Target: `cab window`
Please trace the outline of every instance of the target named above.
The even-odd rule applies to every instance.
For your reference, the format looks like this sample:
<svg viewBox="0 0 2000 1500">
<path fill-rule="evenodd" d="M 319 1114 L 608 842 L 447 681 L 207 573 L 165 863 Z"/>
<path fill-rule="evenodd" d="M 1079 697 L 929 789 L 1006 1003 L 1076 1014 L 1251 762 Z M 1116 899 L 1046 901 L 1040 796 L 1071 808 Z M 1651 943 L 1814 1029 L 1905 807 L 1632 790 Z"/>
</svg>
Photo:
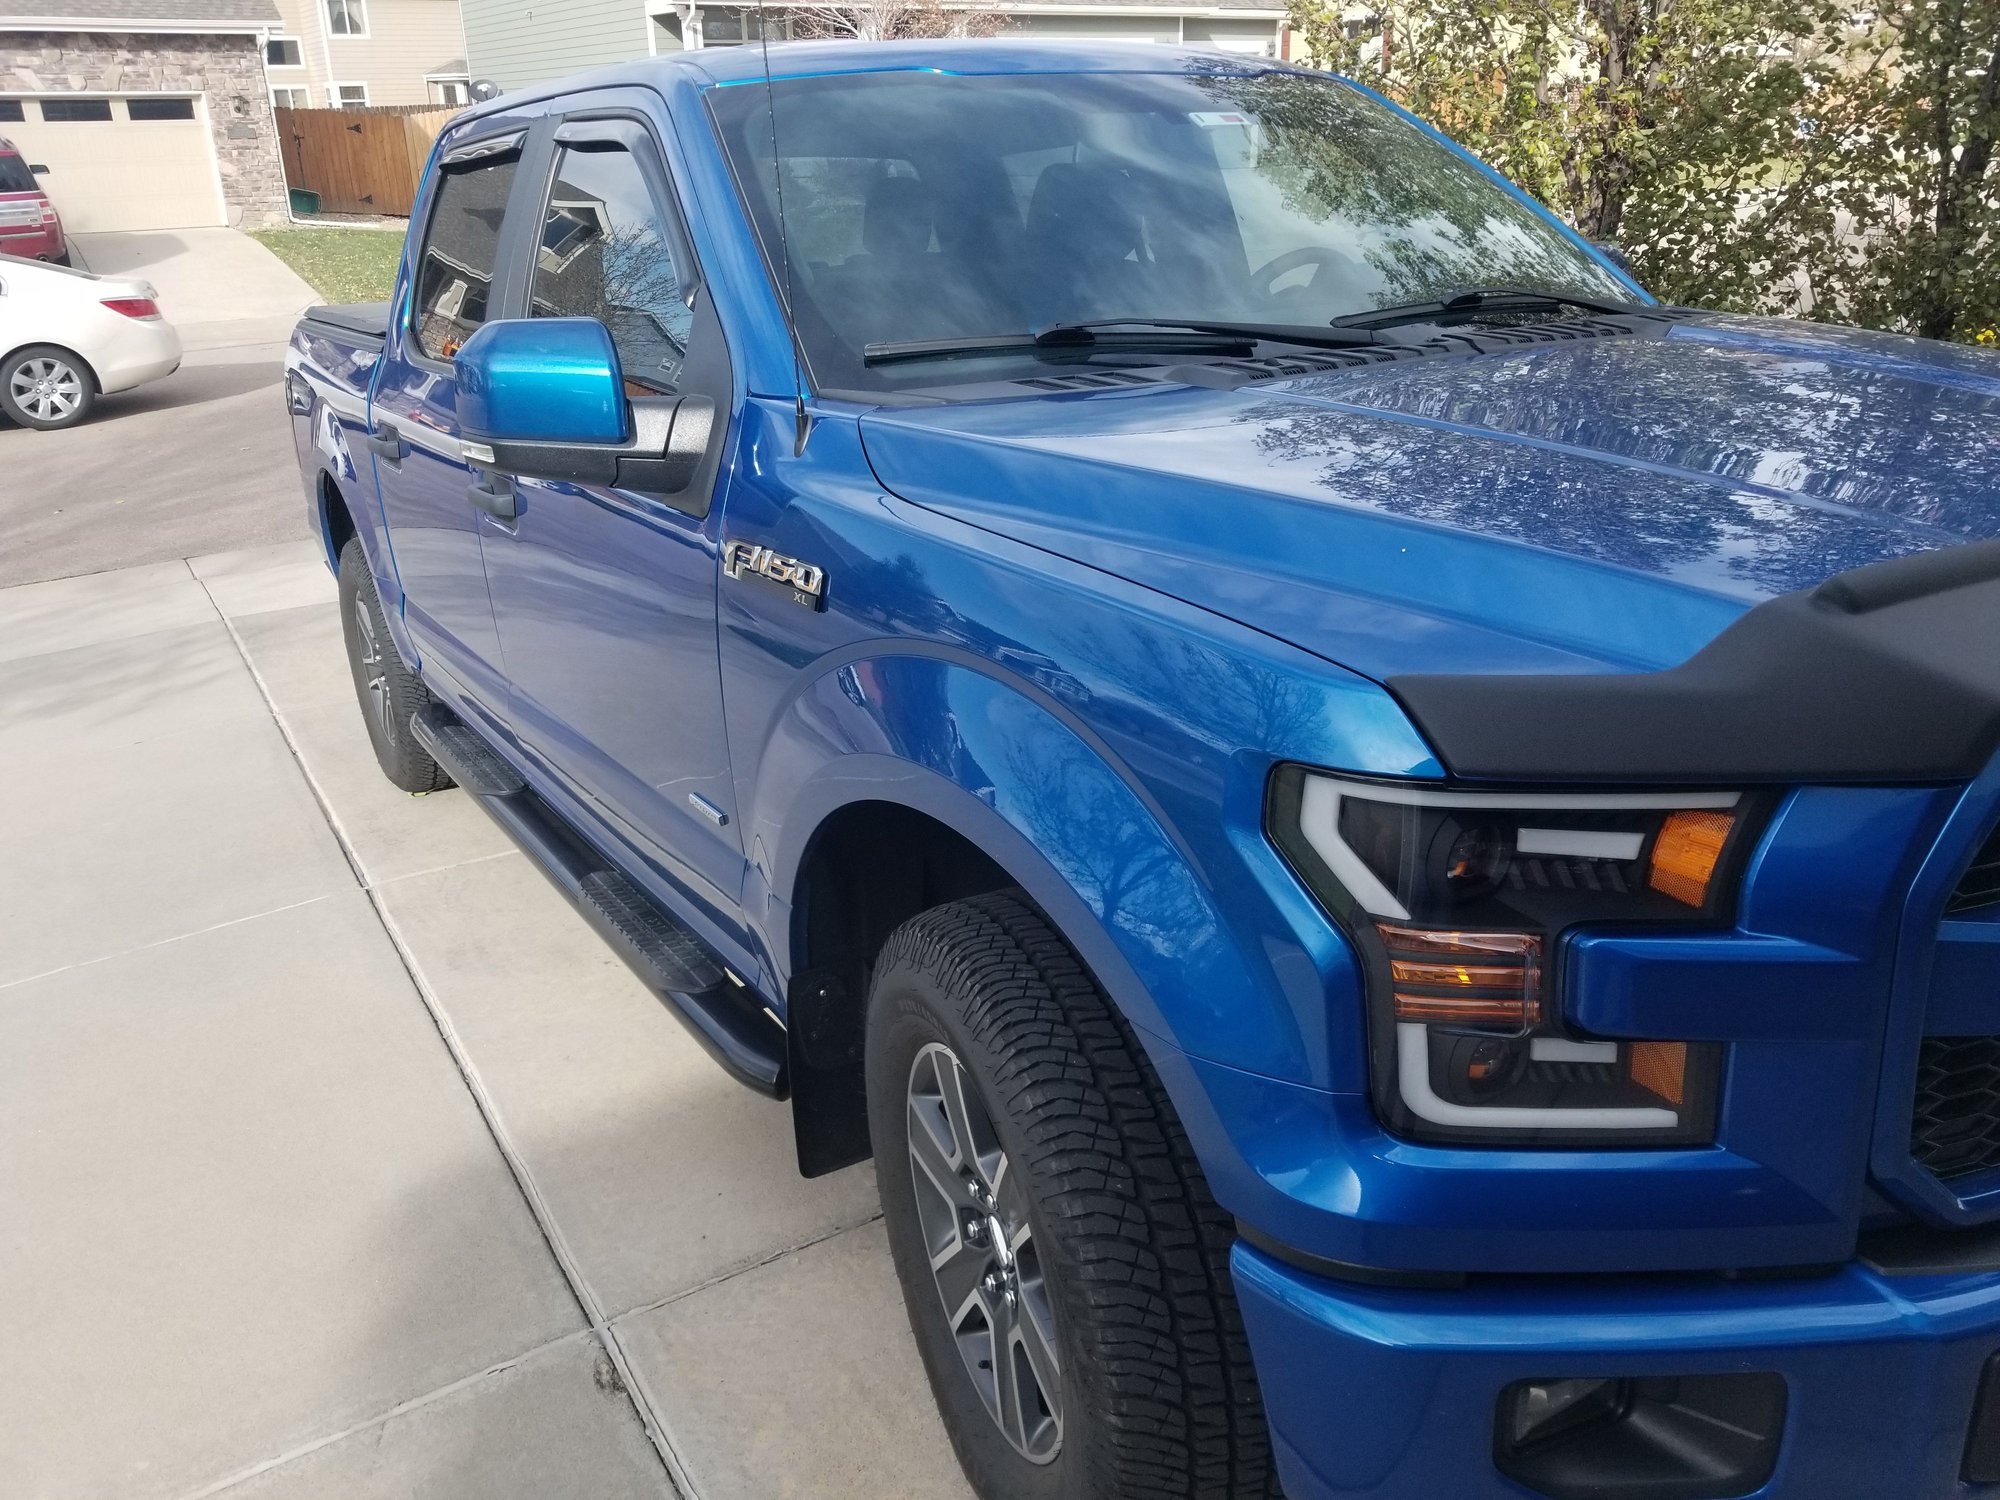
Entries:
<svg viewBox="0 0 2000 1500">
<path fill-rule="evenodd" d="M 503 220 L 519 157 L 509 156 L 446 169 L 439 183 L 416 270 L 414 332 L 422 353 L 433 360 L 448 361 L 487 318 Z"/>
<path fill-rule="evenodd" d="M 561 149 L 536 251 L 531 290 L 531 315 L 593 317 L 610 329 L 630 395 L 679 395 L 694 322 L 692 300 L 694 281 L 677 235 L 670 231 L 634 153 L 622 143 L 568 144 Z"/>
</svg>

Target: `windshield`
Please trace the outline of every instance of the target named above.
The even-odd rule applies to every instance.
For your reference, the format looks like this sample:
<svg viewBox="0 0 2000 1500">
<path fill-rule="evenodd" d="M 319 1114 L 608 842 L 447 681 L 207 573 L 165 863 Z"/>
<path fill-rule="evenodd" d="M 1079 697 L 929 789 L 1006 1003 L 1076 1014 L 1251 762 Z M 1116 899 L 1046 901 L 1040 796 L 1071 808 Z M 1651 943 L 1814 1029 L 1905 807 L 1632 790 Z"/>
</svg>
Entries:
<svg viewBox="0 0 2000 1500">
<path fill-rule="evenodd" d="M 799 335 L 819 386 L 883 391 L 1047 373 L 1047 360 L 1081 355 L 1016 350 L 870 363 L 867 346 L 1016 334 L 1061 322 L 1132 318 L 1324 326 L 1337 317 L 1498 284 L 1601 299 L 1629 298 L 1629 289 L 1542 214 L 1448 147 L 1358 90 L 1332 78 L 1297 74 L 1041 74 L 968 77 L 902 71 L 778 80 L 772 92 L 778 154 L 762 85 L 711 89 L 712 111 L 772 266 L 781 266 L 776 199 L 782 193 Z"/>
<path fill-rule="evenodd" d="M 38 191 L 38 186 L 26 162 L 19 155 L 0 154 L 0 193 L 17 193 Z"/>
</svg>

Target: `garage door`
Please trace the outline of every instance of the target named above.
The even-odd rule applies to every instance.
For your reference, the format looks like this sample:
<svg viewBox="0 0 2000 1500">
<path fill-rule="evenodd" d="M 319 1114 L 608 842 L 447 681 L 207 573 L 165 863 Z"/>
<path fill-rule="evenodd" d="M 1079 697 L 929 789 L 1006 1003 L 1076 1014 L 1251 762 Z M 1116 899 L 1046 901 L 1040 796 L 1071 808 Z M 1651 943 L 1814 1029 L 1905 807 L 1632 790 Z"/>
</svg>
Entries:
<svg viewBox="0 0 2000 1500">
<path fill-rule="evenodd" d="M 41 183 L 71 231 L 135 230 L 214 226 L 226 223 L 204 99 L 188 96 L 65 96 L 0 99 L 0 134 L 12 139 L 27 160 L 50 168 Z"/>
</svg>

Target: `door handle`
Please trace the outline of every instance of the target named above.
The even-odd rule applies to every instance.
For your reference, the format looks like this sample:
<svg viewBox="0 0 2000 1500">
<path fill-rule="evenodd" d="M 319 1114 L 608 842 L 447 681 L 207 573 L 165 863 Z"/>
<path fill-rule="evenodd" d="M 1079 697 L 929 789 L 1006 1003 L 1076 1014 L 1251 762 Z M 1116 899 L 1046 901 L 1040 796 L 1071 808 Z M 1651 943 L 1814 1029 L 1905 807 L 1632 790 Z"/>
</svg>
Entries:
<svg viewBox="0 0 2000 1500">
<path fill-rule="evenodd" d="M 514 522 L 519 516 L 518 496 L 510 478 L 503 474 L 488 472 L 467 487 L 467 495 L 473 504 L 498 521 Z"/>
<path fill-rule="evenodd" d="M 405 455 L 406 449 L 402 437 L 392 425 L 383 422 L 364 435 L 365 446 L 376 456 L 390 463 L 399 463 Z"/>
</svg>

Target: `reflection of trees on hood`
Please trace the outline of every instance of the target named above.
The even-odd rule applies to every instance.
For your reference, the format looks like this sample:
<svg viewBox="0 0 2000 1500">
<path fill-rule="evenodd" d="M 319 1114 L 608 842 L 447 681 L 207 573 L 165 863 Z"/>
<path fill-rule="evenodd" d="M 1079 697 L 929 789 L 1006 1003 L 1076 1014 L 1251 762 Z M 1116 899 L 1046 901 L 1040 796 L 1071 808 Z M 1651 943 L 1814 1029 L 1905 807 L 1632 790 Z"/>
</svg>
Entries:
<svg viewBox="0 0 2000 1500">
<path fill-rule="evenodd" d="M 1968 390 L 1943 391 L 1920 376 L 1821 358 L 1750 355 L 1733 347 L 1674 338 L 1613 341 L 1515 359 L 1404 365 L 1391 374 L 1350 376 L 1328 384 L 1325 393 L 1357 404 L 1501 432 L 1513 432 L 1851 507 L 1860 519 L 1907 534 L 1918 544 L 1933 545 L 1990 535 L 2000 508 L 2000 391 L 1986 397 Z"/>
<path fill-rule="evenodd" d="M 1874 531 L 1857 549 L 1856 512 L 1831 512 L 1697 478 L 1608 466 L 1591 458 L 1494 444 L 1483 453 L 1456 440 L 1414 432 L 1404 424 L 1273 399 L 1237 415 L 1238 422 L 1260 424 L 1256 447 L 1273 461 L 1317 469 L 1313 480 L 1340 503 L 1566 552 L 1610 564 L 1712 586 L 1731 581 L 1760 593 L 1787 592 L 1859 563 L 1936 545 L 1935 538 L 1923 532 Z"/>
<path fill-rule="evenodd" d="M 1471 285 L 1502 283 L 1572 289 L 1599 281 L 1602 295 L 1621 296 L 1624 290 L 1593 267 L 1535 213 L 1450 150 L 1366 96 L 1339 82 L 1286 76 L 1243 78 L 1191 72 L 1190 80 L 1222 108 L 1252 111 L 1261 121 L 1262 141 L 1255 171 L 1280 191 L 1287 207 L 1304 218 L 1327 225 L 1330 244 L 1353 249 L 1359 225 L 1371 231 L 1365 257 L 1384 278 L 1377 306 L 1421 299 Z"/>
</svg>

